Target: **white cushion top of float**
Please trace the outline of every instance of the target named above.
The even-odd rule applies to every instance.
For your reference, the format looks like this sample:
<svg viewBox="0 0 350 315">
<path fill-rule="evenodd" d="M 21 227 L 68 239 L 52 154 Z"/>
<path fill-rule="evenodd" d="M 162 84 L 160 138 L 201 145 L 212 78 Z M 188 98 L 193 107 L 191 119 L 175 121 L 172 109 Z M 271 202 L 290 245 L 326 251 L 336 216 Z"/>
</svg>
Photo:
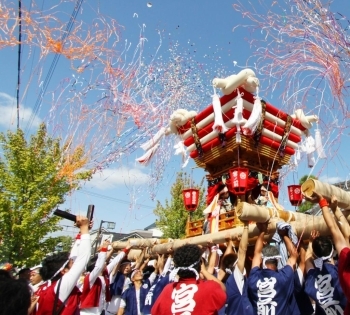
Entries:
<svg viewBox="0 0 350 315">
<path fill-rule="evenodd" d="M 282 138 L 282 136 L 271 131 L 265 128 L 263 128 L 262 133 L 263 135 L 272 140 L 279 142 L 281 142 Z M 201 137 L 200 142 L 202 145 L 207 143 L 217 137 L 218 133 L 218 132 L 214 130 L 208 134 L 202 138 Z M 298 144 L 290 140 L 287 140 L 287 146 L 297 149 L 298 148 Z M 231 128 L 235 127 L 235 124 L 231 120 L 225 123 L 225 124 L 227 128 Z M 187 152 L 191 152 L 196 149 L 196 145 L 195 144 L 191 144 L 191 145 L 187 147 Z"/>
<path fill-rule="evenodd" d="M 265 119 L 270 122 L 272 123 L 276 123 L 279 127 L 284 127 L 286 122 L 281 119 L 266 111 L 265 114 Z M 214 113 L 212 113 L 206 117 L 202 120 L 196 124 L 197 129 L 200 129 L 206 126 L 211 123 L 214 119 Z M 224 115 L 227 111 L 236 106 L 236 97 L 223 105 L 222 106 L 222 111 Z M 243 98 L 243 108 L 251 112 L 253 108 L 254 104 L 251 103 L 247 101 Z M 294 126 L 291 126 L 290 132 L 299 136 L 302 136 L 302 131 L 298 128 Z M 182 138 L 182 139 L 186 139 L 192 135 L 192 131 L 190 127 L 190 129 L 185 132 L 186 133 L 180 134 Z M 227 122 L 225 125 L 228 127 Z"/>
</svg>

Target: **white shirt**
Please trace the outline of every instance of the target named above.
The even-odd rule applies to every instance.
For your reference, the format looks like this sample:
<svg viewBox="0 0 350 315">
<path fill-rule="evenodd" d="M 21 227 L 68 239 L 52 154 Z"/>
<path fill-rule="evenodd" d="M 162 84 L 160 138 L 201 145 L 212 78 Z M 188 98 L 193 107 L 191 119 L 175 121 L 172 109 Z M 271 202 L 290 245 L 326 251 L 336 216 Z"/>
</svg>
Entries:
<svg viewBox="0 0 350 315">
<path fill-rule="evenodd" d="M 112 276 L 111 273 L 116 265 L 125 257 L 125 252 L 121 251 L 107 266 L 107 269 L 109 277 L 110 284 L 111 284 L 115 281 L 116 274 Z M 106 311 L 114 314 L 119 310 L 120 300 L 120 296 L 112 296 L 111 301 L 107 304 L 106 309 Z M 129 286 L 125 287 L 126 283 L 126 280 L 124 283 L 123 291 Z M 130 281 L 128 284 L 129 285 Z"/>
<path fill-rule="evenodd" d="M 245 269 L 243 275 L 237 266 L 235 266 L 233 274 L 234 279 L 239 290 L 241 294 L 242 295 L 245 279 L 244 274 L 245 276 Z"/>
<path fill-rule="evenodd" d="M 137 315 L 142 315 L 140 309 L 140 289 L 135 289 L 136 294 L 137 308 Z M 120 306 L 120 308 L 124 308 L 126 307 L 126 303 L 124 299 L 121 299 Z"/>
<path fill-rule="evenodd" d="M 107 306 L 107 312 L 109 312 L 113 314 L 117 313 L 119 309 L 121 300 L 121 296 L 113 296 L 110 302 Z M 126 278 L 123 287 L 123 292 L 128 288 L 131 283 L 131 280 L 128 278 Z"/>
<path fill-rule="evenodd" d="M 72 266 L 68 272 L 62 276 L 61 286 L 60 284 L 59 299 L 61 301 L 65 301 L 72 291 L 76 285 L 78 281 L 80 276 L 84 270 L 90 257 L 91 253 L 91 245 L 90 234 L 82 234 L 81 239 L 76 241 L 79 245 L 77 251 L 77 256 Z M 56 293 L 58 284 L 57 282 L 54 290 Z"/>
<path fill-rule="evenodd" d="M 62 276 L 61 284 L 59 294 L 59 301 L 65 301 L 71 293 L 73 289 L 76 285 L 82 272 L 84 271 L 91 254 L 91 245 L 90 234 L 82 234 L 80 240 L 76 240 L 70 255 L 71 258 L 76 257 L 72 266 L 69 271 Z M 51 283 L 49 279 L 46 284 L 43 288 L 43 290 L 47 290 Z M 57 291 L 58 281 L 55 286 L 54 290 L 55 294 Z M 40 303 L 40 298 L 37 304 L 37 310 Z M 72 254 L 74 251 L 74 255 Z"/>
</svg>

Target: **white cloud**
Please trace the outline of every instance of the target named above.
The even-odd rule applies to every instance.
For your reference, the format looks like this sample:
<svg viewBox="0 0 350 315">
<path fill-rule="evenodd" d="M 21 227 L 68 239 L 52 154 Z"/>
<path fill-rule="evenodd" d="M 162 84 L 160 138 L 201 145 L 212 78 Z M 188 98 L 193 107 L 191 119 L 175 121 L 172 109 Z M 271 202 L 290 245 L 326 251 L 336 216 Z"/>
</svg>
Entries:
<svg viewBox="0 0 350 315">
<path fill-rule="evenodd" d="M 0 91 L 0 126 L 4 127 L 7 129 L 12 129 L 17 127 L 17 118 L 16 103 L 16 99 L 8 94 Z M 23 130 L 29 121 L 31 116 L 33 112 L 31 108 L 27 108 L 20 104 L 20 126 Z M 31 128 L 36 128 L 40 125 L 41 121 L 38 116 L 34 116 L 34 118 L 31 124 Z"/>
<path fill-rule="evenodd" d="M 333 177 L 329 177 L 325 175 L 323 176 L 322 176 L 318 179 L 322 182 L 329 183 L 329 184 L 333 184 L 337 183 L 342 182 L 345 180 L 340 177 L 335 176 Z"/>
<path fill-rule="evenodd" d="M 130 168 L 122 167 L 120 168 L 114 168 L 106 169 L 101 172 L 94 174 L 92 179 L 86 184 L 89 186 L 101 190 L 105 190 L 114 188 L 121 185 L 141 185 L 147 183 L 150 179 L 150 177 L 139 169 L 135 168 Z"/>
</svg>

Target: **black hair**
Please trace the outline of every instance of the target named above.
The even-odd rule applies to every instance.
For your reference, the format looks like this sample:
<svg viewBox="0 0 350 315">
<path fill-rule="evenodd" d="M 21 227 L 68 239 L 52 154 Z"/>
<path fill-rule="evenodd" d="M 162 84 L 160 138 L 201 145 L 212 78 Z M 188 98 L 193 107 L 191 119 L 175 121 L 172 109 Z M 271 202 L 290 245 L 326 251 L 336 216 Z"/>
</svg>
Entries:
<svg viewBox="0 0 350 315">
<path fill-rule="evenodd" d="M 27 315 L 28 311 L 31 301 L 31 293 L 27 281 L 23 279 L 17 279 L 19 280 L 11 279 L 0 279 L 0 315 L 7 315 L 11 314 L 22 315 Z"/>
<path fill-rule="evenodd" d="M 187 244 L 180 247 L 176 250 L 175 251 L 173 260 L 174 262 L 175 267 L 187 267 L 195 263 L 196 264 L 192 267 L 199 272 L 200 272 L 201 264 L 201 259 L 202 252 L 198 245 L 191 244 Z M 181 268 L 178 272 L 179 277 L 182 278 L 191 278 L 195 277 L 195 275 L 192 271 L 188 270 L 182 270 Z"/>
<path fill-rule="evenodd" d="M 237 254 L 235 253 L 231 253 L 223 257 L 222 262 L 222 264 L 224 268 L 228 268 L 231 269 L 236 261 L 237 261 Z"/>
<path fill-rule="evenodd" d="M 68 260 L 69 256 L 69 252 L 62 252 L 46 257 L 43 261 L 39 273 L 44 281 L 46 281 L 52 278 L 55 274 L 63 265 Z M 56 280 L 60 278 L 61 274 L 60 273 L 54 277 L 52 280 Z"/>
<path fill-rule="evenodd" d="M 261 190 L 261 185 L 258 185 L 254 187 L 251 191 L 251 196 L 253 200 L 254 198 L 254 200 L 258 198 L 260 194 Z"/>
<path fill-rule="evenodd" d="M 7 270 L 0 269 L 0 280 L 12 279 L 11 275 L 10 274 Z"/>
<path fill-rule="evenodd" d="M 131 261 L 127 259 L 123 259 L 120 263 L 120 267 L 119 268 L 123 267 L 125 265 L 130 264 L 130 266 L 132 262 Z"/>
<path fill-rule="evenodd" d="M 21 269 L 18 273 L 18 275 L 21 275 L 31 270 L 29 269 L 31 268 L 25 268 Z"/>
<path fill-rule="evenodd" d="M 154 271 L 155 271 L 155 267 L 153 266 L 146 266 L 143 270 L 143 280 L 147 280 Z"/>
<path fill-rule="evenodd" d="M 128 259 L 123 259 L 120 263 L 120 265 L 125 264 L 131 264 L 132 262 Z"/>
<path fill-rule="evenodd" d="M 122 260 L 119 267 L 119 271 L 124 273 L 124 271 L 126 267 L 126 265 L 130 264 L 130 266 L 132 262 L 130 260 L 126 259 L 125 259 L 123 260 Z M 129 277 L 132 272 L 132 270 L 130 270 L 130 273 L 129 271 L 128 275 Z"/>
<path fill-rule="evenodd" d="M 267 245 L 262 249 L 262 253 L 264 257 L 271 257 L 280 255 L 280 253 L 277 247 L 272 245 Z M 278 264 L 278 260 L 276 259 L 267 259 L 265 262 L 265 264 L 273 264 L 277 266 Z"/>
<path fill-rule="evenodd" d="M 326 236 L 319 236 L 315 238 L 312 243 L 312 248 L 315 255 L 320 258 L 323 257 L 329 256 L 331 254 L 333 247 L 331 240 Z"/>
<path fill-rule="evenodd" d="M 219 192 L 226 187 L 228 186 L 225 184 L 220 184 L 217 189 L 217 193 L 221 193 Z"/>
<path fill-rule="evenodd" d="M 86 269 L 87 272 L 92 272 L 94 268 L 98 257 L 97 258 L 97 254 L 96 256 L 90 259 L 90 261 L 89 261 L 87 266 Z"/>
<path fill-rule="evenodd" d="M 90 273 L 92 272 L 95 267 L 95 264 L 90 264 L 86 267 L 86 271 Z"/>
<path fill-rule="evenodd" d="M 18 278 L 20 279 L 24 279 L 29 280 L 30 278 L 30 268 L 25 268 L 21 269 L 18 273 Z"/>
</svg>

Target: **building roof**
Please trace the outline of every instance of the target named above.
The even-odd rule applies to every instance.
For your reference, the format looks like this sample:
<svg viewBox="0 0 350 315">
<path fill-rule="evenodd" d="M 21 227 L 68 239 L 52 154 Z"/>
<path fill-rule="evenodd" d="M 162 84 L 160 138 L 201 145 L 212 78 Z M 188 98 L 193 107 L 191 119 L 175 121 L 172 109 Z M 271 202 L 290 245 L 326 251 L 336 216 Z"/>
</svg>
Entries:
<svg viewBox="0 0 350 315">
<path fill-rule="evenodd" d="M 156 223 L 155 221 L 154 223 L 153 223 L 150 225 L 144 228 L 144 230 L 148 230 L 152 229 L 157 228 Z"/>
</svg>

